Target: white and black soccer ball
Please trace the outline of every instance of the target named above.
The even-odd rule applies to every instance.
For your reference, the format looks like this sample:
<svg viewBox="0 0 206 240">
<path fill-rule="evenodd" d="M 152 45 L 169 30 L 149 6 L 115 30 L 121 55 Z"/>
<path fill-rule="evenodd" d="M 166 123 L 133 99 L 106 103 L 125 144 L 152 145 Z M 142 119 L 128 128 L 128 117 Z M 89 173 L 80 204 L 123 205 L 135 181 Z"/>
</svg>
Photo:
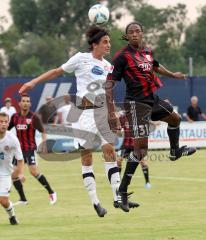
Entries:
<svg viewBox="0 0 206 240">
<path fill-rule="evenodd" d="M 88 15 L 90 21 L 94 24 L 103 24 L 107 22 L 108 22 L 110 13 L 109 14 L 109 9 L 105 6 L 102 4 L 97 4 L 93 5 L 89 10 Z"/>
</svg>

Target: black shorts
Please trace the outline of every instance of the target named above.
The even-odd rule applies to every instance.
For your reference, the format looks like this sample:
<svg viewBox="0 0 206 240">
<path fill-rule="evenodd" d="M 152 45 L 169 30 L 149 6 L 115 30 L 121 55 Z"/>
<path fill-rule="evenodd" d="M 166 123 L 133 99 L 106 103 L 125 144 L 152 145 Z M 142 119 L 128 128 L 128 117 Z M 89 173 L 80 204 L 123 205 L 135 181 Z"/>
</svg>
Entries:
<svg viewBox="0 0 206 240">
<path fill-rule="evenodd" d="M 156 121 L 160 120 L 170 115 L 173 111 L 173 106 L 168 103 L 160 98 L 156 95 L 153 94 L 143 99 L 134 101 L 130 100 L 126 100 L 125 103 L 125 110 L 131 131 L 131 133 L 132 137 L 137 138 L 144 138 L 149 136 L 149 120 Z"/>
<path fill-rule="evenodd" d="M 30 150 L 28 151 L 23 151 L 23 156 L 25 164 L 28 164 L 29 166 L 33 165 L 37 165 L 36 161 L 35 156 L 34 150 Z M 13 165 L 16 166 L 17 166 L 17 161 L 14 157 L 13 161 Z"/>
</svg>

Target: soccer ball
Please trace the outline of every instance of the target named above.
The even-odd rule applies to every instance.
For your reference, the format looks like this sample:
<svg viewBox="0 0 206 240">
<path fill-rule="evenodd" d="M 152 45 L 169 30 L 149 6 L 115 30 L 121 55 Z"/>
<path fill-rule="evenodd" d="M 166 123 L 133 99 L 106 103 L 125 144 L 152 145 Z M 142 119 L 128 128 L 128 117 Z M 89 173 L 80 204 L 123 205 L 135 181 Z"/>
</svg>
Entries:
<svg viewBox="0 0 206 240">
<path fill-rule="evenodd" d="M 102 4 L 97 4 L 93 5 L 89 10 L 88 15 L 90 21 L 94 24 L 102 24 L 108 22 L 109 18 L 109 11 L 107 7 Z"/>
</svg>

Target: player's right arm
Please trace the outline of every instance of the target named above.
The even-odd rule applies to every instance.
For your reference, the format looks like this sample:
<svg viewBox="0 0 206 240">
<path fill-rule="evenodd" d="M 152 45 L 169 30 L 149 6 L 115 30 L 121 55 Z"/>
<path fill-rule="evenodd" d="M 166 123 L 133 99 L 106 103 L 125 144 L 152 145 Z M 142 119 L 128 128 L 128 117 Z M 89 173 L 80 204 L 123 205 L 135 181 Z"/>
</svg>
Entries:
<svg viewBox="0 0 206 240">
<path fill-rule="evenodd" d="M 50 70 L 44 73 L 28 82 L 24 84 L 23 85 L 20 89 L 19 92 L 21 94 L 35 87 L 35 85 L 36 85 L 42 82 L 54 79 L 59 76 L 65 72 L 71 73 L 72 72 L 78 67 L 78 65 L 80 58 L 81 54 L 79 52 L 72 57 L 65 63 L 61 66 L 57 68 Z"/>
<path fill-rule="evenodd" d="M 53 69 L 46 72 L 35 78 L 28 82 L 24 84 L 23 85 L 20 89 L 19 92 L 21 94 L 33 88 L 39 83 L 46 81 L 51 80 L 57 77 L 63 73 L 65 71 L 61 68 L 63 67 L 59 67 L 54 69 Z"/>
</svg>

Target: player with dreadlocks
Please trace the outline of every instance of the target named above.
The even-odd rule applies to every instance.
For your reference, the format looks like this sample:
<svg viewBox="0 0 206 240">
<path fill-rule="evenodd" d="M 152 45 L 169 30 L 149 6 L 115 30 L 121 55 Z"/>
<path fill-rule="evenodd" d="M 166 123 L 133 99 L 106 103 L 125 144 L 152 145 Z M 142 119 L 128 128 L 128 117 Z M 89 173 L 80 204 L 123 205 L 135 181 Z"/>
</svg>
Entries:
<svg viewBox="0 0 206 240">
<path fill-rule="evenodd" d="M 127 191 L 133 175 L 140 162 L 147 154 L 148 146 L 149 124 L 149 119 L 155 121 L 160 120 L 168 123 L 167 133 L 168 133 L 170 144 L 170 160 L 174 161 L 183 156 L 187 156 L 193 154 L 196 150 L 196 148 L 186 147 L 188 146 L 179 147 L 179 139 L 180 129 L 179 127 L 181 119 L 179 115 L 174 111 L 172 106 L 163 100 L 155 94 L 155 91 L 162 86 L 161 80 L 153 73 L 156 72 L 162 75 L 178 79 L 185 79 L 185 74 L 178 72 L 172 72 L 168 70 L 156 60 L 154 59 L 152 50 L 145 45 L 143 41 L 144 32 L 143 31 L 143 26 L 137 22 L 133 22 L 128 24 L 122 39 L 128 41 L 128 45 L 118 52 L 115 55 L 112 63 L 114 67 L 113 72 L 108 75 L 106 91 L 110 126 L 114 132 L 120 128 L 118 119 L 115 113 L 115 108 L 113 98 L 113 91 L 111 86 L 114 86 L 115 82 L 124 79 L 126 86 L 125 109 L 131 132 L 134 139 L 134 151 L 130 155 L 127 162 L 125 170 L 119 189 L 121 208 L 127 212 L 129 211 L 128 200 L 128 195 Z"/>
</svg>

